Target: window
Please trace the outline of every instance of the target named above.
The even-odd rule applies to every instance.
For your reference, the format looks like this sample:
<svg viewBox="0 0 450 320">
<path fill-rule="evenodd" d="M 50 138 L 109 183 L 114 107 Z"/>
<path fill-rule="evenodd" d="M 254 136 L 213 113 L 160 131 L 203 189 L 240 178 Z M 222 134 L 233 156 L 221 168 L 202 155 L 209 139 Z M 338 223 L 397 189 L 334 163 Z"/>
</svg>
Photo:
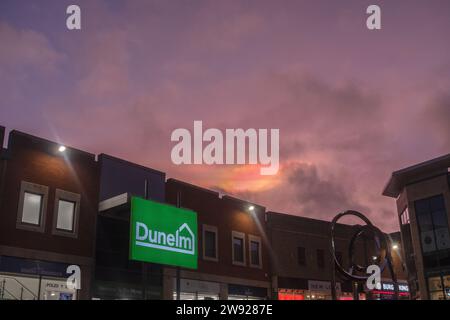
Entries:
<svg viewBox="0 0 450 320">
<path fill-rule="evenodd" d="M 405 207 L 400 216 L 402 238 L 405 255 L 405 263 L 409 272 L 410 276 L 416 276 L 416 268 L 415 261 L 413 253 L 414 251 L 413 247 L 411 229 L 410 220 L 410 216 L 408 207 Z"/>
<path fill-rule="evenodd" d="M 448 225 L 447 215 L 445 207 L 444 199 L 442 195 L 438 195 L 430 198 L 415 201 L 415 209 L 421 237 L 422 248 L 423 254 L 429 254 L 437 251 L 450 249 L 450 235 Z M 430 256 L 428 260 L 430 267 L 434 265 L 436 261 L 431 260 L 437 260 Z M 424 267 L 428 267 L 426 263 Z"/>
<path fill-rule="evenodd" d="M 245 266 L 246 265 L 245 252 L 244 245 L 245 247 L 245 234 L 240 232 L 232 231 L 232 250 L 233 264 Z"/>
<path fill-rule="evenodd" d="M 19 198 L 19 202 L 16 226 L 17 228 L 32 231 L 44 232 L 45 224 L 45 217 L 48 194 L 48 187 L 23 181 L 21 183 L 21 189 Z"/>
<path fill-rule="evenodd" d="M 316 253 L 317 255 L 317 266 L 320 268 L 324 268 L 325 266 L 324 250 L 320 249 L 317 249 Z"/>
<path fill-rule="evenodd" d="M 430 297 L 428 297 L 432 300 L 450 300 L 450 275 L 445 275 L 441 276 L 437 276 L 429 278 L 428 279 L 428 288 Z"/>
<path fill-rule="evenodd" d="M 403 225 L 405 225 L 410 224 L 410 220 L 408 208 L 406 207 L 404 211 L 402 212 L 400 218 L 402 226 Z"/>
<path fill-rule="evenodd" d="M 217 227 L 207 225 L 203 225 L 203 256 L 204 260 L 218 261 L 218 238 L 217 236 L 218 232 Z"/>
<path fill-rule="evenodd" d="M 73 226 L 75 210 L 75 203 L 70 201 L 60 200 L 59 199 L 58 206 L 57 228 L 57 229 L 69 231 L 73 231 Z"/>
<path fill-rule="evenodd" d="M 53 234 L 66 236 L 77 237 L 78 221 L 80 202 L 80 195 L 75 193 L 57 189 L 55 193 L 54 220 Z"/>
<path fill-rule="evenodd" d="M 261 268 L 262 266 L 261 245 L 261 241 L 260 237 L 249 235 L 249 248 L 250 266 L 253 267 Z"/>
<path fill-rule="evenodd" d="M 304 247 L 299 247 L 297 248 L 298 264 L 301 266 L 306 266 L 306 251 Z"/>
<path fill-rule="evenodd" d="M 25 192 L 24 194 L 24 198 L 22 216 L 22 223 L 26 223 L 35 225 L 39 225 L 41 217 L 41 212 L 43 196 L 41 195 Z"/>
</svg>

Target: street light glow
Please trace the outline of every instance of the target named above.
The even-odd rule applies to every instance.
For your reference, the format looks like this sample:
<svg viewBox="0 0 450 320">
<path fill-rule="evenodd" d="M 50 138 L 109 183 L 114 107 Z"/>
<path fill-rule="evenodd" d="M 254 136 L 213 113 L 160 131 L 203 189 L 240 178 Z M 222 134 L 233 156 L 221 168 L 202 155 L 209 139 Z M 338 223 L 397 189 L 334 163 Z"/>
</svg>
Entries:
<svg viewBox="0 0 450 320">
<path fill-rule="evenodd" d="M 393 250 L 396 250 L 400 247 L 396 244 L 394 244 L 392 247 Z"/>
<path fill-rule="evenodd" d="M 248 211 L 254 211 L 255 207 L 252 205 L 251 206 L 250 205 L 248 209 L 250 210 Z"/>
<path fill-rule="evenodd" d="M 66 147 L 62 145 L 60 147 L 59 145 L 58 151 L 62 153 L 63 152 L 66 150 Z"/>
</svg>

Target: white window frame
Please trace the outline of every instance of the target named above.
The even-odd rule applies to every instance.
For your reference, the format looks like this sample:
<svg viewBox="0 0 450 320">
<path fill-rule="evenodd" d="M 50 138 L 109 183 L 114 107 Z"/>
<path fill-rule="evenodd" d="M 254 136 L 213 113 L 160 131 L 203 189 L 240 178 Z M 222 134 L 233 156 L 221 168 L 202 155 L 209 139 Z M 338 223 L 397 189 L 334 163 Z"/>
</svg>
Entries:
<svg viewBox="0 0 450 320">
<path fill-rule="evenodd" d="M 203 260 L 218 262 L 219 258 L 218 237 L 218 227 L 214 226 L 203 224 L 202 229 L 202 242 Z M 215 234 L 215 249 L 216 257 L 212 257 L 206 256 L 206 254 L 205 239 L 206 239 L 205 234 L 207 232 L 211 232 Z"/>
<path fill-rule="evenodd" d="M 233 230 L 232 233 L 231 243 L 232 249 L 232 264 L 235 265 L 242 266 L 246 266 L 246 250 L 245 248 L 246 244 L 245 233 L 239 232 Z M 241 261 L 237 261 L 235 260 L 234 243 L 234 238 L 238 238 L 242 239 L 243 251 L 243 262 Z"/>
<path fill-rule="evenodd" d="M 49 188 L 46 186 L 24 181 L 21 181 L 21 185 L 19 199 L 17 217 L 16 224 L 16 228 L 29 231 L 41 232 L 41 233 L 45 232 L 45 225 L 47 208 L 47 204 Z M 23 212 L 25 193 L 40 195 L 42 200 L 39 219 L 39 224 L 33 224 L 27 223 L 22 221 L 23 217 Z"/>
<path fill-rule="evenodd" d="M 76 193 L 71 192 L 59 189 L 56 189 L 55 196 L 53 218 L 53 228 L 52 233 L 55 235 L 71 237 L 76 238 L 78 237 L 78 233 L 79 217 L 80 209 L 81 195 Z M 59 207 L 59 202 L 60 200 L 69 202 L 73 202 L 75 204 L 73 220 L 73 228 L 71 231 L 63 229 L 58 229 L 57 224 L 59 212 L 58 213 Z"/>
<path fill-rule="evenodd" d="M 248 235 L 248 245 L 249 263 L 250 267 L 262 269 L 262 242 L 260 237 L 252 235 Z M 255 242 L 258 243 L 258 254 L 259 260 L 258 264 L 254 264 L 252 263 L 251 248 L 251 242 Z"/>
</svg>

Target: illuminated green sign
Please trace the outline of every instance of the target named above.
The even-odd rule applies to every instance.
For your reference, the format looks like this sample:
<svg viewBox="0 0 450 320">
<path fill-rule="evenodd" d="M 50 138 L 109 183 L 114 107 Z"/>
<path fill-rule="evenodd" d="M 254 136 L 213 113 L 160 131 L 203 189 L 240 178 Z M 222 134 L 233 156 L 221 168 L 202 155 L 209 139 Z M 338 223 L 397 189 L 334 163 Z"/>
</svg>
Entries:
<svg viewBox="0 0 450 320">
<path fill-rule="evenodd" d="M 197 260 L 198 256 L 197 241 L 197 214 L 192 211 L 143 199 L 142 198 L 132 197 L 131 202 L 130 237 L 130 259 L 135 260 L 183 267 L 197 269 Z"/>
</svg>

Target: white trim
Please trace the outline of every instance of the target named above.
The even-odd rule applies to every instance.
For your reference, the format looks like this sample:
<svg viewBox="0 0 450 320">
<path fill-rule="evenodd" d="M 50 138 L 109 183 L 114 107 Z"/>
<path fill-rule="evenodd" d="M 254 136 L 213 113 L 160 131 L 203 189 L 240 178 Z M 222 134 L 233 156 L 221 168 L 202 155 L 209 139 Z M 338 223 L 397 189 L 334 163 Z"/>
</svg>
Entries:
<svg viewBox="0 0 450 320">
<path fill-rule="evenodd" d="M 67 191 L 59 189 L 56 189 L 55 194 L 54 206 L 53 217 L 53 221 L 52 234 L 62 236 L 66 236 L 76 238 L 78 237 L 78 231 L 80 215 L 81 198 L 80 194 Z M 59 201 L 65 201 L 74 203 L 74 208 L 73 213 L 72 230 L 61 229 L 57 228 L 57 225 L 59 217 Z"/>
<path fill-rule="evenodd" d="M 18 209 L 16 220 L 16 228 L 30 231 L 34 231 L 43 233 L 45 232 L 47 212 L 47 205 L 49 190 L 48 186 L 41 185 L 24 181 L 21 181 L 20 192 L 19 196 Z M 25 197 L 25 193 L 35 194 L 41 196 L 40 210 L 39 215 L 39 223 L 37 224 L 27 223 L 23 221 L 23 212 Z"/>
<path fill-rule="evenodd" d="M 127 203 L 129 199 L 129 197 L 128 193 L 124 193 L 119 195 L 118 195 L 108 199 L 104 200 L 99 203 L 99 212 L 105 211 L 114 207 L 116 207 Z"/>
<path fill-rule="evenodd" d="M 232 251 L 232 264 L 235 265 L 242 266 L 246 266 L 246 252 L 245 247 L 246 243 L 245 238 L 245 233 L 239 232 L 233 230 L 232 233 L 231 243 Z M 241 261 L 237 261 L 233 258 L 235 258 L 234 245 L 234 238 L 238 238 L 243 240 L 242 241 L 243 249 L 242 247 L 243 253 L 243 262 Z"/>
</svg>

